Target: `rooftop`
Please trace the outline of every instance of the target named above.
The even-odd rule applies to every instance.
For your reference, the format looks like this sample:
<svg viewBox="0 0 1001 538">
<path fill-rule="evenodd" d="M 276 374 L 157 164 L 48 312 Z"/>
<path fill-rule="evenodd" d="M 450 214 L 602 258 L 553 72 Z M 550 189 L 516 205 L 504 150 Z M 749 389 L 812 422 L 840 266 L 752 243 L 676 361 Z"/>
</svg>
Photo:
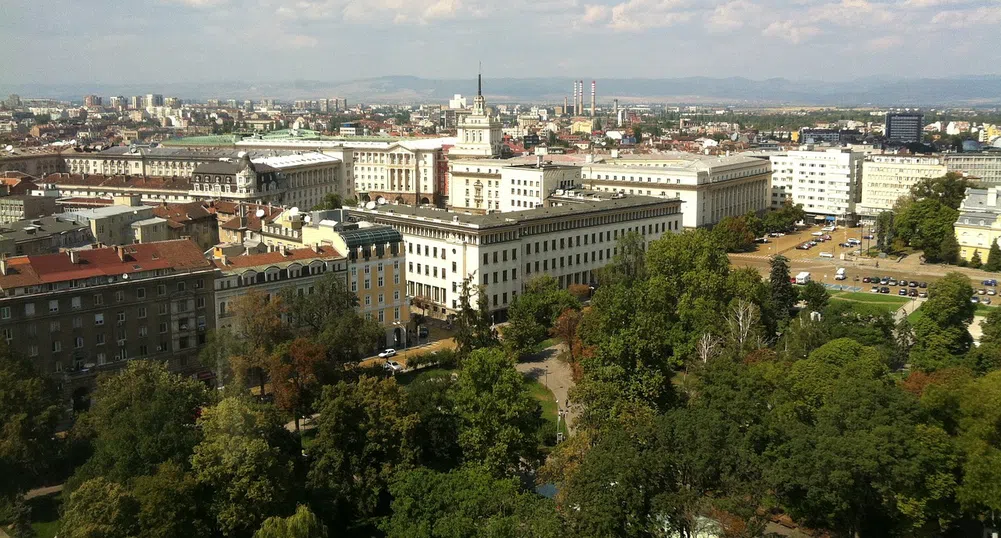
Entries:
<svg viewBox="0 0 1001 538">
<path fill-rule="evenodd" d="M 332 164 L 341 162 L 340 159 L 317 152 L 309 152 L 278 156 L 263 157 L 253 158 L 254 164 L 264 164 L 277 169 L 290 168 L 298 166 L 321 164 Z"/>
<path fill-rule="evenodd" d="M 6 224 L 0 224 L 0 238 L 7 239 L 12 239 L 17 242 L 51 236 L 89 227 L 86 225 L 70 219 L 65 220 L 52 216 L 35 219 L 28 219 Z"/>
<path fill-rule="evenodd" d="M 231 257 L 227 258 L 225 266 L 220 259 L 213 260 L 214 265 L 222 269 L 247 268 L 266 266 L 271 266 L 276 264 L 315 259 L 345 258 L 345 257 L 330 245 L 320 245 L 315 251 L 311 248 L 291 249 L 286 251 L 278 250 L 272 252 Z"/>
<path fill-rule="evenodd" d="M 348 248 L 356 248 L 360 246 L 375 245 L 384 245 L 388 243 L 398 243 L 402 241 L 402 234 L 391 226 L 374 226 L 360 227 L 356 229 L 342 230 L 339 234 L 345 242 Z"/>
<path fill-rule="evenodd" d="M 65 218 L 78 218 L 82 220 L 90 220 L 110 217 L 127 214 L 139 214 L 140 211 L 151 209 L 149 206 L 139 206 L 111 205 L 111 206 L 88 208 L 90 209 L 80 209 L 64 212 Z"/>
<path fill-rule="evenodd" d="M 73 251 L 73 256 L 64 253 L 8 258 L 6 274 L 0 274 L 0 290 L 101 277 L 108 277 L 110 282 L 128 275 L 157 270 L 190 271 L 213 269 L 212 263 L 205 259 L 201 249 L 189 240 L 175 240 L 107 248 Z"/>
<path fill-rule="evenodd" d="M 37 183 L 41 189 L 43 184 L 68 185 L 77 185 L 95 187 L 181 191 L 188 191 L 192 190 L 190 177 L 164 177 L 142 176 L 116 175 L 109 176 L 97 174 L 81 174 L 55 173 L 46 176 Z"/>
</svg>

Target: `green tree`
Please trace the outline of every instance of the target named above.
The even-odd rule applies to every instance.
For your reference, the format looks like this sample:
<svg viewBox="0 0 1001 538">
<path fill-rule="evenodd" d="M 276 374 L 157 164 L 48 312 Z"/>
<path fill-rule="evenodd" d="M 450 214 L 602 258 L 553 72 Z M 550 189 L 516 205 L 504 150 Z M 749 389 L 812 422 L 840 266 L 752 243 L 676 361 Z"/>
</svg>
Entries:
<svg viewBox="0 0 1001 538">
<path fill-rule="evenodd" d="M 617 242 L 614 257 L 608 265 L 599 272 L 599 281 L 603 284 L 608 284 L 622 279 L 628 283 L 644 279 L 646 275 L 646 255 L 645 240 L 642 235 L 637 232 L 627 232 Z"/>
<path fill-rule="evenodd" d="M 513 300 L 509 308 L 509 324 L 504 331 L 504 339 L 516 356 L 530 352 L 547 337 L 549 331 L 562 311 L 569 309 L 580 309 L 580 301 L 564 289 L 560 289 L 558 282 L 553 276 L 543 275 L 529 280 L 525 285 L 525 290 Z"/>
<path fill-rule="evenodd" d="M 436 472 L 421 468 L 401 473 L 391 486 L 393 500 L 391 517 L 386 520 L 383 529 L 389 538 L 470 538 L 474 536 L 488 536 L 500 538 L 556 538 L 564 535 L 553 502 L 535 494 L 523 492 L 515 478 L 495 478 L 488 470 L 475 466 L 469 466 L 446 473 Z"/>
<path fill-rule="evenodd" d="M 970 267 L 977 269 L 981 268 L 983 262 L 978 249 L 975 249 L 974 253 L 970 261 Z"/>
<path fill-rule="evenodd" d="M 531 395 L 522 376 L 514 367 L 514 363 L 497 349 L 481 349 L 474 352 L 464 361 L 451 394 L 454 408 L 459 420 L 459 441 L 465 461 L 481 464 L 498 476 L 514 474 L 520 468 L 522 460 L 534 461 L 538 455 L 536 433 L 542 425 L 540 404 Z"/>
<path fill-rule="evenodd" d="M 800 299 L 806 302 L 808 307 L 811 311 L 822 312 L 829 302 L 829 295 L 825 287 L 818 282 L 812 281 L 799 290 Z"/>
<path fill-rule="evenodd" d="M 952 254 L 945 248 L 948 237 L 954 236 L 954 224 L 959 215 L 958 211 L 933 198 L 928 198 L 907 203 L 898 209 L 894 224 L 896 235 L 913 248 L 924 251 L 924 256 L 928 261 L 935 262 L 947 260 Z"/>
<path fill-rule="evenodd" d="M 892 250 L 892 246 L 895 240 L 894 223 L 894 216 L 893 212 L 887 211 L 883 211 L 878 215 L 876 224 L 877 236 L 877 248 L 882 252 L 889 254 Z"/>
<path fill-rule="evenodd" d="M 211 489 L 211 509 L 217 527 L 224 536 L 239 536 L 246 535 L 258 528 L 263 520 L 270 516 L 288 512 L 294 493 L 294 479 L 296 472 L 297 445 L 274 408 L 237 398 L 226 398 L 215 407 L 206 409 L 197 422 L 205 437 L 195 448 L 191 460 L 192 469 L 199 483 Z"/>
<path fill-rule="evenodd" d="M 994 272 L 1001 271 L 1001 248 L 996 240 L 991 245 L 988 256 L 987 262 L 984 266 L 985 270 Z"/>
<path fill-rule="evenodd" d="M 788 258 L 781 255 L 776 255 L 771 258 L 770 263 L 770 274 L 769 279 L 771 290 L 771 299 L 776 308 L 775 315 L 781 322 L 788 319 L 796 301 L 797 293 L 791 281 Z"/>
<path fill-rule="evenodd" d="M 317 204 L 310 210 L 317 211 L 339 209 L 343 206 L 343 200 L 339 193 L 329 193 L 322 199 L 320 203 Z"/>
<path fill-rule="evenodd" d="M 200 486 L 194 476 L 177 463 L 168 462 L 161 465 L 153 475 L 137 477 L 134 481 L 131 496 L 138 506 L 138 519 L 139 536 L 153 538 L 196 537 L 208 537 L 212 535 L 211 516 L 207 513 L 208 493 L 204 487 Z"/>
<path fill-rule="evenodd" d="M 911 350 L 911 362 L 913 366 L 924 371 L 930 371 L 950 365 L 969 350 L 973 340 L 967 329 L 977 308 L 969 301 L 973 291 L 968 279 L 964 274 L 952 272 L 931 286 L 928 299 L 922 309 L 925 315 L 913 322 L 915 342 Z"/>
<path fill-rule="evenodd" d="M 473 285 L 472 274 L 463 280 L 460 293 L 459 308 L 457 315 L 455 340 L 460 355 L 464 357 L 469 355 L 475 349 L 493 346 L 496 342 L 492 328 L 492 316 L 489 310 L 489 305 L 484 287 Z M 477 304 L 475 310 L 472 306 L 471 298 L 474 288 L 477 295 Z"/>
<path fill-rule="evenodd" d="M 9 502 L 32 487 L 47 467 L 46 463 L 54 452 L 54 436 L 61 413 L 58 390 L 49 379 L 40 375 L 28 359 L 13 355 L 4 342 L 0 342 L 0 425 L 0 476 L 6 477 L 0 483 L 0 505 Z"/>
<path fill-rule="evenodd" d="M 275 396 L 275 405 L 294 419 L 296 433 L 300 433 L 300 417 L 305 416 L 308 403 L 319 386 L 320 372 L 326 357 L 324 348 L 304 337 L 299 337 L 292 341 L 278 346 L 268 367 L 269 376 L 272 381 L 272 391 Z"/>
<path fill-rule="evenodd" d="M 141 536 L 138 524 L 139 506 L 126 487 L 98 476 L 85 482 L 71 494 L 61 519 L 59 536 L 71 538 L 137 538 Z"/>
<path fill-rule="evenodd" d="M 955 172 L 949 172 L 945 176 L 923 179 L 911 187 L 911 195 L 918 200 L 935 200 L 952 209 L 958 209 L 966 195 L 966 190 L 972 186 L 970 180 Z"/>
<path fill-rule="evenodd" d="M 461 449 L 458 444 L 459 430 L 459 420 L 452 405 L 450 393 L 453 382 L 450 372 L 430 372 L 419 377 L 406 386 L 406 411 L 417 416 L 418 422 L 415 432 L 416 451 L 420 457 L 420 464 L 426 467 L 442 470 L 450 469 L 456 466 L 461 458 Z"/>
<path fill-rule="evenodd" d="M 299 505 L 294 514 L 286 518 L 275 516 L 266 519 L 260 529 L 254 533 L 253 538 L 327 538 L 328 534 L 326 525 L 304 505 Z"/>
<path fill-rule="evenodd" d="M 741 252 L 753 249 L 755 235 L 743 216 L 736 217 L 732 216 L 724 217 L 724 218 L 713 227 L 713 234 L 722 245 L 727 252 Z"/>
<path fill-rule="evenodd" d="M 633 136 L 637 145 L 642 144 L 643 136 L 643 128 L 636 124 L 633 128 Z"/>
<path fill-rule="evenodd" d="M 307 481 L 328 508 L 321 512 L 339 521 L 348 522 L 366 518 L 377 514 L 391 478 L 398 469 L 407 469 L 420 458 L 414 438 L 419 416 L 407 408 L 403 390 L 392 378 L 384 380 L 363 376 L 355 383 L 342 382 L 335 386 L 325 386 L 318 402 L 317 436 L 311 450 L 313 461 Z"/>
<path fill-rule="evenodd" d="M 975 381 L 959 393 L 960 407 L 960 423 L 958 443 L 965 457 L 962 469 L 962 482 L 958 489 L 957 498 L 966 512 L 985 520 L 992 525 L 998 525 L 1001 508 L 1001 441 L 1001 371 L 995 371 Z"/>
<path fill-rule="evenodd" d="M 204 385 L 198 381 L 168 372 L 164 363 L 154 361 L 131 361 L 123 372 L 101 379 L 94 394 L 94 405 L 78 424 L 77 428 L 93 436 L 93 455 L 77 472 L 69 484 L 69 489 L 92 477 L 105 477 L 110 480 L 125 483 L 138 476 L 152 475 L 160 464 L 173 461 L 185 467 L 193 449 L 200 439 L 200 430 L 194 427 L 198 413 L 208 404 L 209 396 Z"/>
<path fill-rule="evenodd" d="M 949 264 L 956 264 L 959 259 L 959 247 L 958 242 L 954 234 L 950 233 L 951 234 L 946 234 L 939 246 L 939 256 L 942 262 Z"/>
</svg>

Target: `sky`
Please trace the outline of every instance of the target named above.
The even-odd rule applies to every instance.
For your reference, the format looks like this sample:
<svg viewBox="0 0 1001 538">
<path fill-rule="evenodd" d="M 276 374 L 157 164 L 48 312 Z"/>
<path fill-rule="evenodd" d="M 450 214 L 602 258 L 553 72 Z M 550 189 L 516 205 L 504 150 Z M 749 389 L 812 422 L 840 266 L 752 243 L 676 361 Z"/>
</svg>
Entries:
<svg viewBox="0 0 1001 538">
<path fill-rule="evenodd" d="M 45 84 L 244 81 L 256 79 L 270 81 L 305 80 L 342 81 L 387 75 L 411 75 L 434 79 L 470 78 L 482 61 L 484 77 L 496 77 L 667 78 L 692 76 L 807 79 L 841 81 L 870 76 L 922 77 L 1001 73 L 1001 0 L 303 0 L 0 0 L 0 35 L 4 35 L 0 68 L 0 84 Z"/>
</svg>

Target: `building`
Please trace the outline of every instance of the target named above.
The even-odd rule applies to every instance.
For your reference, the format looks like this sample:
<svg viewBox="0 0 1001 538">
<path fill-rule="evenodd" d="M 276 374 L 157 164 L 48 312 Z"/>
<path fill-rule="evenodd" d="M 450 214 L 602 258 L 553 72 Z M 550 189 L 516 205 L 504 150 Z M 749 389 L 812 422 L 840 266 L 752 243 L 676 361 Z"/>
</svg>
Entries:
<svg viewBox="0 0 1001 538">
<path fill-rule="evenodd" d="M 0 150 L 0 172 L 20 172 L 29 176 L 38 177 L 48 174 L 62 172 L 66 170 L 64 159 L 60 153 L 49 148 L 16 148 L 10 151 Z"/>
<path fill-rule="evenodd" d="M 144 203 L 179 202 L 191 201 L 192 184 L 191 178 L 175 177 L 153 177 L 118 175 L 109 176 L 98 174 L 78 174 L 58 173 L 45 176 L 37 182 L 38 188 L 31 194 L 41 196 L 51 196 L 61 198 L 113 198 L 119 196 L 139 196 Z"/>
<path fill-rule="evenodd" d="M 89 108 L 94 107 L 102 107 L 102 97 L 95 95 L 88 95 L 84 97 L 84 106 Z"/>
<path fill-rule="evenodd" d="M 490 310 L 498 321 L 505 319 L 508 306 L 524 288 L 524 282 L 540 274 L 552 275 L 564 287 L 574 284 L 588 284 L 595 281 L 595 271 L 610 263 L 616 252 L 616 241 L 630 231 L 640 232 L 648 242 L 670 232 L 681 232 L 682 220 L 680 200 L 616 194 L 590 193 L 559 200 L 560 205 L 507 213 L 477 215 L 424 208 L 385 205 L 370 209 L 353 209 L 348 212 L 352 218 L 391 226 L 401 233 L 406 247 L 406 282 L 409 295 L 430 304 L 428 314 L 443 320 L 457 313 L 463 280 L 470 277 L 473 283 L 484 286 Z"/>
<path fill-rule="evenodd" d="M 89 225 L 70 219 L 66 220 L 64 217 L 48 216 L 40 218 L 24 220 L 0 225 L 0 255 L 12 256 L 45 254 L 57 252 L 63 249 L 81 248 L 90 245 L 95 241 Z"/>
<path fill-rule="evenodd" d="M 83 399 L 99 373 L 120 369 L 130 360 L 149 359 L 165 361 L 172 371 L 193 373 L 199 370 L 198 354 L 208 331 L 214 327 L 213 284 L 216 268 L 191 241 L 168 241 L 157 243 L 69 251 L 64 253 L 13 257 L 0 260 L 0 333 L 14 352 L 29 358 L 41 372 L 57 380 L 67 394 L 72 393 L 75 400 Z"/>
<path fill-rule="evenodd" d="M 885 138 L 890 141 L 902 143 L 919 142 L 922 140 L 923 120 L 923 115 L 919 113 L 887 113 L 885 118 L 884 133 Z"/>
<path fill-rule="evenodd" d="M 26 195 L 36 188 L 35 178 L 20 172 L 4 172 L 0 174 L 0 196 L 21 195 Z"/>
<path fill-rule="evenodd" d="M 242 151 L 238 158 L 224 161 L 206 162 L 195 167 L 191 180 L 192 190 L 190 194 L 193 199 L 221 199 L 266 202 L 272 201 L 281 202 L 284 183 L 277 169 L 267 164 L 252 162 L 248 154 Z"/>
<path fill-rule="evenodd" d="M 219 234 L 214 201 L 206 202 L 197 202 L 177 203 L 169 204 L 165 202 L 153 207 L 153 214 L 157 217 L 165 219 L 168 231 L 168 239 L 179 239 L 190 238 L 204 250 L 208 250 L 219 242 Z"/>
<path fill-rule="evenodd" d="M 945 156 L 945 163 L 949 172 L 957 172 L 969 177 L 975 182 L 983 186 L 990 186 L 1001 185 L 1001 151 L 986 151 L 977 153 L 961 153 L 949 154 Z"/>
<path fill-rule="evenodd" d="M 963 259 L 970 260 L 978 252 L 983 262 L 987 261 L 991 245 L 995 244 L 1001 236 L 1001 204 L 999 204 L 999 193 L 1001 193 L 1001 186 L 993 186 L 986 188 L 969 188 L 959 210 L 961 214 L 954 225 L 956 237 L 960 250 L 960 255 Z"/>
<path fill-rule="evenodd" d="M 808 148 L 770 155 L 772 174 L 772 208 L 779 208 L 785 203 L 801 204 L 807 215 L 828 220 L 855 222 L 856 204 L 860 201 L 861 191 L 863 154 L 849 149 L 832 149 L 813 151 Z"/>
<path fill-rule="evenodd" d="M 0 223 L 10 223 L 28 219 L 35 219 L 51 215 L 56 213 L 56 202 L 55 198 L 20 195 L 14 196 L 0 196 Z"/>
<path fill-rule="evenodd" d="M 198 165 L 223 159 L 237 159 L 240 152 L 235 149 L 210 149 L 194 150 L 185 148 L 128 146 L 115 146 L 99 151 L 72 150 L 65 153 L 65 171 L 75 174 L 128 175 L 145 176 L 190 177 Z"/>
<path fill-rule="evenodd" d="M 159 107 L 164 106 L 164 99 L 162 94 L 147 94 L 143 102 L 144 108 Z"/>
<path fill-rule="evenodd" d="M 546 198 L 558 189 L 571 189 L 581 186 L 581 168 L 577 166 L 565 166 L 544 162 L 539 155 L 536 164 L 522 164 L 523 159 L 499 160 L 472 159 L 449 162 L 450 175 L 449 210 L 485 213 L 497 211 L 519 211 L 543 206 Z"/>
<path fill-rule="evenodd" d="M 255 158 L 254 164 L 263 164 L 277 170 L 281 176 L 283 192 L 281 202 L 286 205 L 306 209 L 310 209 L 323 201 L 328 194 L 339 194 L 343 192 L 343 186 L 339 184 L 341 163 L 340 159 L 316 152 Z"/>
<path fill-rule="evenodd" d="M 286 291 L 302 294 L 313 294 L 318 281 L 332 273 L 342 280 L 346 281 L 347 263 L 345 256 L 329 246 L 321 247 L 314 248 L 280 249 L 270 252 L 238 256 L 226 256 L 220 247 L 213 252 L 213 262 L 220 272 L 214 283 L 215 295 L 215 326 L 224 329 L 235 329 L 236 320 L 234 307 L 237 300 L 252 290 L 256 290 L 267 296 L 277 296 Z"/>
<path fill-rule="evenodd" d="M 872 221 L 882 212 L 892 210 L 899 199 L 909 194 L 912 187 L 922 180 L 944 176 L 948 172 L 943 157 L 937 156 L 886 155 L 871 155 L 863 163 L 861 200 L 856 211 L 865 221 Z"/>
<path fill-rule="evenodd" d="M 712 156 L 675 152 L 655 154 L 634 154 L 619 156 L 613 152 L 612 156 L 602 162 L 582 164 L 581 180 L 585 187 L 598 191 L 650 196 L 666 199 L 678 199 L 682 201 L 683 227 L 688 228 L 711 226 L 728 216 L 737 216 L 752 212 L 764 212 L 769 206 L 769 191 L 772 168 L 769 161 L 743 155 Z"/>
<path fill-rule="evenodd" d="M 500 155 L 502 142 L 502 123 L 487 109 L 485 99 L 482 93 L 482 78 L 478 75 L 478 87 L 477 96 L 475 97 L 471 114 L 462 115 L 458 122 L 457 144 L 449 152 L 450 158 L 488 158 Z"/>
<path fill-rule="evenodd" d="M 861 133 L 857 130 L 835 129 L 804 128 L 799 131 L 799 142 L 805 144 L 815 144 L 828 143 L 834 145 L 839 145 L 858 142 L 862 137 Z"/>
<path fill-rule="evenodd" d="M 67 211 L 61 216 L 66 220 L 71 220 L 89 226 L 95 241 L 105 245 L 125 245 L 134 243 L 140 240 L 144 231 L 148 242 L 165 240 L 167 238 L 166 221 L 160 218 L 158 223 L 149 221 L 155 218 L 153 207 L 138 205 L 138 199 L 123 200 L 122 205 L 114 205 L 89 209 L 83 209 Z M 147 226 L 159 223 L 159 231 L 155 228 L 143 230 L 142 226 Z M 145 223 L 136 227 L 136 223 Z"/>
</svg>

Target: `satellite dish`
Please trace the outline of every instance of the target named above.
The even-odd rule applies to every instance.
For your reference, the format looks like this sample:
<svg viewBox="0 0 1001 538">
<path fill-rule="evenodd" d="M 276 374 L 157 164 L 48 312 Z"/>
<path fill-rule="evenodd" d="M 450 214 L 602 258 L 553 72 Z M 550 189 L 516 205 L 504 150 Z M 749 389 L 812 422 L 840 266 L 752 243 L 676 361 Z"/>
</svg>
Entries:
<svg viewBox="0 0 1001 538">
<path fill-rule="evenodd" d="M 127 273 L 122 275 L 122 279 L 127 280 L 129 279 L 129 275 Z"/>
<path fill-rule="evenodd" d="M 240 151 L 238 154 L 238 158 L 242 159 L 246 158 L 248 154 L 244 151 Z"/>
<path fill-rule="evenodd" d="M 290 216 L 294 216 L 298 215 L 300 211 L 299 208 L 294 206 L 289 211 Z"/>
<path fill-rule="evenodd" d="M 307 224 L 311 222 L 311 217 L 310 215 L 306 215 L 303 220 Z"/>
<path fill-rule="evenodd" d="M 376 202 L 372 201 L 370 201 L 365 205 L 366 209 L 374 209 L 376 206 Z"/>
<path fill-rule="evenodd" d="M 265 215 L 265 210 L 261 209 L 258 209 L 255 214 L 257 218 L 263 218 Z"/>
<path fill-rule="evenodd" d="M 379 205 L 383 205 L 387 203 L 386 199 L 385 198 L 380 196 L 377 200 L 377 202 Z"/>
<path fill-rule="evenodd" d="M 6 151 L 10 152 L 14 149 L 12 145 L 7 145 L 5 148 Z"/>
<path fill-rule="evenodd" d="M 76 139 L 72 139 L 70 142 L 70 145 L 77 145 L 77 141 Z"/>
</svg>

